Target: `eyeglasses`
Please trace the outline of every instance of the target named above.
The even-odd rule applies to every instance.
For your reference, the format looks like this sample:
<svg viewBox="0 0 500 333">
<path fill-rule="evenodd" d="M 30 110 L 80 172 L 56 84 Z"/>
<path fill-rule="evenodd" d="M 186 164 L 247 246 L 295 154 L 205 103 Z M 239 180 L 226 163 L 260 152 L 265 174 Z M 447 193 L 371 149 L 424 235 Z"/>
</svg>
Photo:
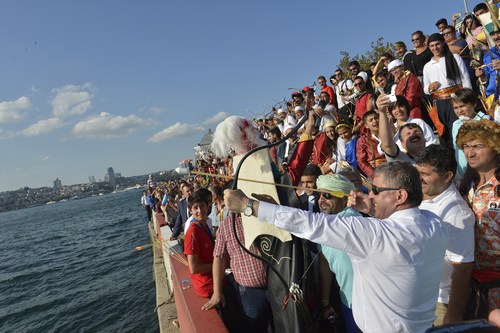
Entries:
<svg viewBox="0 0 500 333">
<path fill-rule="evenodd" d="M 324 199 L 329 200 L 333 198 L 334 197 L 339 198 L 343 198 L 345 196 L 343 192 L 336 191 L 334 192 L 320 192 L 320 194 Z"/>
<path fill-rule="evenodd" d="M 420 40 L 420 38 L 415 38 L 417 39 L 412 39 L 412 42 L 415 42 Z"/>
<path fill-rule="evenodd" d="M 399 190 L 399 188 L 393 188 L 383 187 L 379 187 L 375 185 L 372 185 L 371 189 L 371 193 L 372 191 L 374 195 L 377 195 L 382 192 L 387 191 L 395 190 Z"/>
<path fill-rule="evenodd" d="M 443 35 L 450 35 L 453 33 L 451 32 L 443 32 Z"/>
<path fill-rule="evenodd" d="M 355 87 L 360 86 L 361 86 L 365 83 L 363 82 L 357 82 L 359 83 L 354 83 L 354 85 Z"/>
</svg>

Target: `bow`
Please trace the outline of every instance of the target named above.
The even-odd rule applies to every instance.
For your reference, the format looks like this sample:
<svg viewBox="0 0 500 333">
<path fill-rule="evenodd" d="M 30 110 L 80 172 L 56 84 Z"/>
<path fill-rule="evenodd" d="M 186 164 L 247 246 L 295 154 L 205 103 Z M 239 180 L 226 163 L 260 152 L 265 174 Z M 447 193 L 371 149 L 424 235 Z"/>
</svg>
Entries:
<svg viewBox="0 0 500 333">
<path fill-rule="evenodd" d="M 274 143 L 259 146 L 252 149 L 245 154 L 238 163 L 234 173 L 234 179 L 233 184 L 231 189 L 233 190 L 237 189 L 238 183 L 238 177 L 244 161 L 251 155 L 256 153 L 262 150 L 276 146 L 284 142 L 297 133 L 297 132 L 308 119 L 309 115 L 309 108 L 306 107 L 305 115 L 297 125 L 292 129 L 293 130 L 281 139 Z M 234 213 L 232 213 L 233 229 L 234 235 L 236 239 L 239 246 L 247 253 L 251 256 L 266 263 L 270 269 L 274 272 L 288 292 L 288 293 L 285 297 L 284 304 L 287 304 L 290 293 L 290 289 L 287 282 L 284 277 L 280 274 L 277 268 L 267 259 L 250 251 L 243 245 L 241 241 L 238 237 L 236 230 L 236 217 Z M 291 236 L 287 233 L 283 233 L 288 235 L 289 238 Z M 245 241 L 248 242 L 247 238 Z M 281 239 L 281 237 L 277 237 Z"/>
</svg>

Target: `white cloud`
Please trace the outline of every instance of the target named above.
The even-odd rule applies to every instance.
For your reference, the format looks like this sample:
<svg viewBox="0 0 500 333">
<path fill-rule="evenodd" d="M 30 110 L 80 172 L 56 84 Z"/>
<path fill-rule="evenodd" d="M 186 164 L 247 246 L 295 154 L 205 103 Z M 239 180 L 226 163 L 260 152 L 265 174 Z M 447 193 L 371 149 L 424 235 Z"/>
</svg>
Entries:
<svg viewBox="0 0 500 333">
<path fill-rule="evenodd" d="M 149 109 L 151 113 L 159 114 L 163 113 L 167 110 L 165 108 L 157 107 L 152 107 Z"/>
<path fill-rule="evenodd" d="M 82 114 L 89 110 L 92 106 L 91 100 L 93 96 L 90 91 L 93 87 L 91 83 L 86 83 L 82 86 L 70 84 L 52 90 L 53 97 L 50 103 L 52 104 L 53 110 L 53 115 L 57 117 L 63 117 Z"/>
<path fill-rule="evenodd" d="M 36 86 L 32 85 L 31 88 L 31 92 L 35 92 L 33 93 L 39 92 L 39 90 Z"/>
<path fill-rule="evenodd" d="M 63 126 L 64 125 L 60 118 L 54 117 L 53 118 L 43 119 L 23 130 L 18 133 L 19 135 L 28 136 L 37 136 L 42 134 L 46 134 L 52 132 L 53 130 Z"/>
<path fill-rule="evenodd" d="M 26 115 L 21 111 L 28 109 L 32 107 L 32 105 L 28 97 L 23 96 L 18 99 L 14 101 L 10 101 L 0 102 L 0 123 L 4 123 L 15 122 L 22 120 Z"/>
<path fill-rule="evenodd" d="M 161 131 L 156 133 L 148 139 L 148 143 L 149 142 L 157 143 L 169 139 L 181 137 L 187 137 L 196 134 L 201 131 L 204 131 L 204 128 L 197 125 L 186 124 L 177 122 L 177 123 L 171 126 L 166 128 Z"/>
<path fill-rule="evenodd" d="M 45 156 L 41 156 L 40 159 L 41 161 L 45 161 L 49 159 L 50 157 L 50 155 L 43 155 Z"/>
<path fill-rule="evenodd" d="M 229 114 L 225 112 L 220 112 L 215 115 L 205 120 L 203 123 L 207 125 L 213 124 L 217 124 L 229 117 Z"/>
<path fill-rule="evenodd" d="M 140 118 L 135 115 L 123 116 L 115 116 L 109 113 L 103 112 L 98 115 L 94 115 L 83 121 L 78 122 L 74 127 L 72 131 L 73 134 L 78 137 L 97 138 L 107 138 L 122 137 L 146 127 L 150 126 L 154 123 L 150 120 Z"/>
</svg>

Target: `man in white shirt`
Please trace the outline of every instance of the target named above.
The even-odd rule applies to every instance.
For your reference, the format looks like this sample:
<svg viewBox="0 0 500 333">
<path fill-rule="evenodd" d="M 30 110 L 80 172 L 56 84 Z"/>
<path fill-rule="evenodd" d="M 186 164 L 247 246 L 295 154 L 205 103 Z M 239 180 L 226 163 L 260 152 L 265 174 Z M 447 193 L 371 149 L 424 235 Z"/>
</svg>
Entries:
<svg viewBox="0 0 500 333">
<path fill-rule="evenodd" d="M 321 244 L 344 250 L 351 259 L 354 271 L 353 292 L 353 313 L 356 323 L 363 332 L 424 332 L 431 327 L 435 317 L 435 311 L 447 240 L 447 234 L 440 219 L 436 215 L 418 208 L 422 200 L 422 191 L 418 172 L 411 164 L 397 161 L 383 164 L 376 169 L 371 192 L 367 195 L 352 191 L 347 205 L 365 213 L 369 212 L 374 218 L 335 215 L 313 214 L 297 209 L 275 205 L 250 199 L 240 190 L 225 190 L 225 203 L 228 210 L 257 216 L 261 222 L 269 223 L 288 231 L 299 237 Z"/>
<path fill-rule="evenodd" d="M 446 249 L 443 274 L 441 280 L 436 312 L 437 318 L 433 325 L 451 324 L 463 321 L 463 317 L 469 294 L 470 281 L 474 259 L 474 232 L 475 216 L 456 188 L 453 182 L 457 167 L 457 163 L 453 151 L 441 146 L 433 145 L 427 147 L 416 157 L 416 167 L 419 171 L 422 183 L 423 199 L 419 209 L 432 211 L 442 219 L 449 236 L 448 244 Z"/>
<path fill-rule="evenodd" d="M 452 126 L 454 121 L 458 119 L 454 112 L 450 95 L 461 88 L 472 88 L 468 71 L 466 66 L 460 56 L 451 52 L 442 35 L 438 33 L 430 35 L 428 42 L 429 48 L 433 54 L 432 59 L 423 67 L 423 85 L 424 93 L 432 96 L 433 101 L 438 113 L 439 119 L 445 126 L 445 131 L 442 137 L 445 143 L 449 145 L 452 144 Z"/>
</svg>

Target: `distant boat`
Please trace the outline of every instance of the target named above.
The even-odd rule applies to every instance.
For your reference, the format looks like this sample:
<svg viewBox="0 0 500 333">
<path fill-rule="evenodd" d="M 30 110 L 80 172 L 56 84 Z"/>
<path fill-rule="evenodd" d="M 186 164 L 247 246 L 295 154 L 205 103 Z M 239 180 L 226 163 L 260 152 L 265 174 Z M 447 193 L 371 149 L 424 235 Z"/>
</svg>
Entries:
<svg viewBox="0 0 500 333">
<path fill-rule="evenodd" d="M 47 205 L 58 203 L 55 201 L 50 201 L 45 204 Z"/>
</svg>

